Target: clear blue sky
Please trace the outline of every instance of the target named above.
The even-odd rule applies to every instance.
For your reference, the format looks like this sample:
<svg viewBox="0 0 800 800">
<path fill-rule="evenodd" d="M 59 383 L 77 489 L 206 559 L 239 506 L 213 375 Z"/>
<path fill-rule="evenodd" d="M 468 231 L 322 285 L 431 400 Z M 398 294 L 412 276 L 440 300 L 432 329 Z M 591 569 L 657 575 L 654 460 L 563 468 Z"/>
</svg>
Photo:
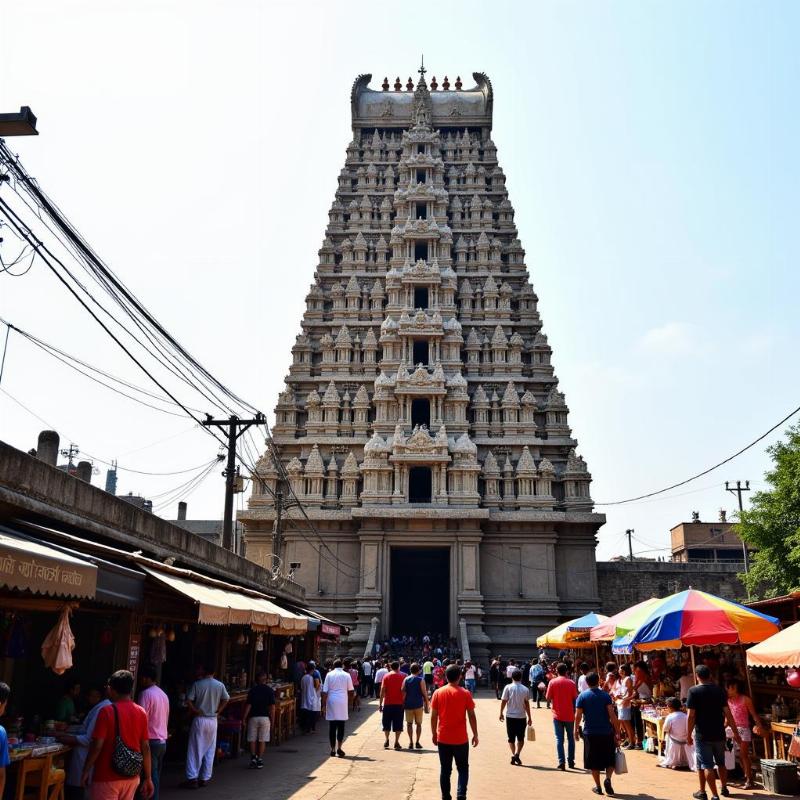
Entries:
<svg viewBox="0 0 800 800">
<path fill-rule="evenodd" d="M 495 138 L 561 384 L 571 409 L 571 423 L 595 479 L 592 492 L 597 502 L 629 497 L 677 481 L 738 449 L 798 404 L 798 184 L 797 38 L 800 5 L 788 2 L 568 2 L 377 6 L 360 3 L 257 3 L 165 2 L 39 2 L 5 2 L 0 10 L 0 109 L 30 104 L 40 118 L 40 138 L 13 143 L 31 171 L 125 280 L 178 335 L 237 391 L 270 411 L 286 371 L 349 134 L 349 89 L 357 73 L 372 72 L 375 81 L 413 74 L 423 49 L 431 74 L 468 77 L 473 70 L 487 71 L 495 88 Z M 13 340 L 1 386 L 94 455 L 144 470 L 167 471 L 201 463 L 216 452 L 201 432 L 107 395 Z M 0 315 L 117 373 L 135 375 L 45 272 L 38 266 L 25 278 L 0 277 Z M 761 445 L 736 463 L 661 501 L 607 509 L 609 524 L 600 532 L 600 557 L 622 552 L 621 531 L 632 526 L 640 542 L 664 547 L 669 527 L 698 509 L 705 518 L 734 503 L 720 488 L 725 479 L 760 479 L 767 463 Z M 0 437 L 27 450 L 43 425 L 0 393 Z M 213 476 L 190 497 L 190 517 L 221 516 L 222 480 Z M 120 489 L 158 495 L 183 479 L 121 475 Z"/>
</svg>

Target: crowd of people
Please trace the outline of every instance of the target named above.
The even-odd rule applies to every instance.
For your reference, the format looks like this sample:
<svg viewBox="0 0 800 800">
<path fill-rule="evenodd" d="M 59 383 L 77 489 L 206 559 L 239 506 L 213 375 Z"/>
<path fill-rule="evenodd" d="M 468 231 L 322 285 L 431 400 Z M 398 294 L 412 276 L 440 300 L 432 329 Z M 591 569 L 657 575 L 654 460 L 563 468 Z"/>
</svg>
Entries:
<svg viewBox="0 0 800 800">
<path fill-rule="evenodd" d="M 525 740 L 534 739 L 532 707 L 545 705 L 552 713 L 556 769 L 576 769 L 576 743 L 583 743 L 583 768 L 592 774 L 594 794 L 614 796 L 613 778 L 615 770 L 623 772 L 624 750 L 642 749 L 645 738 L 641 707 L 655 696 L 666 698 L 670 712 L 664 722 L 665 753 L 657 763 L 665 768 L 697 770 L 699 785 L 695 800 L 716 800 L 729 795 L 725 753 L 731 741 L 738 747 L 744 775 L 743 788 L 753 788 L 748 742 L 765 729 L 741 681 L 723 669 L 719 671 L 726 688 L 714 684 L 708 666 L 701 664 L 692 675 L 686 668 L 669 674 L 663 669 L 651 671 L 652 662 L 607 663 L 602 670 L 587 662 L 574 663 L 564 651 L 551 661 L 544 652 L 529 661 L 505 660 L 501 655 L 491 659 L 488 671 L 489 688 L 500 702 L 500 719 L 505 725 L 512 766 L 521 766 Z M 456 800 L 466 799 L 469 771 L 469 745 L 478 746 L 478 735 L 473 696 L 483 671 L 473 662 L 438 657 L 431 651 L 420 662 L 402 656 L 371 659 L 352 663 L 361 684 L 361 697 L 378 697 L 385 748 L 401 750 L 404 721 L 408 749 L 420 749 L 424 715 L 430 714 L 431 739 L 440 756 L 442 800 L 449 800 L 453 762 L 458 774 Z"/>
<path fill-rule="evenodd" d="M 744 788 L 753 788 L 749 743 L 766 730 L 740 680 L 721 669 L 725 687 L 713 683 L 710 667 L 700 663 L 693 675 L 682 673 L 666 680 L 663 668 L 652 674 L 652 662 L 607 663 L 602 671 L 587 662 L 573 663 L 563 651 L 555 661 L 542 654 L 524 663 L 492 657 L 487 675 L 490 688 L 500 702 L 499 718 L 505 725 L 511 765 L 521 766 L 525 741 L 535 739 L 531 706 L 545 704 L 552 714 L 556 769 L 576 768 L 576 742 L 583 742 L 583 768 L 593 775 L 593 793 L 613 795 L 612 775 L 622 772 L 623 751 L 643 748 L 644 732 L 640 707 L 657 692 L 672 691 L 663 728 L 665 750 L 660 767 L 696 769 L 699 783 L 696 800 L 716 800 L 729 794 L 725 756 L 731 741 L 737 746 L 744 774 Z M 437 642 L 396 638 L 396 646 L 423 645 L 418 660 L 400 656 L 330 660 L 318 666 L 312 661 L 298 663 L 296 677 L 302 734 L 313 735 L 320 717 L 327 721 L 331 757 L 344 758 L 345 725 L 351 712 L 359 712 L 361 698 L 377 698 L 385 749 L 422 750 L 424 719 L 429 714 L 431 739 L 439 754 L 442 799 L 450 800 L 453 764 L 457 773 L 457 800 L 466 799 L 469 774 L 469 748 L 479 746 L 474 694 L 484 673 L 474 662 L 437 656 Z M 93 689 L 86 695 L 90 706 L 80 734 L 59 734 L 61 741 L 73 746 L 66 776 L 67 800 L 132 800 L 136 794 L 157 800 L 168 733 L 169 700 L 157 683 L 157 669 L 145 664 L 139 671 L 140 689 L 134 703 L 134 677 L 127 669 L 114 672 L 103 689 Z M 183 789 L 201 788 L 211 780 L 216 751 L 217 720 L 231 698 L 210 669 L 198 667 L 196 680 L 187 690 L 186 707 L 191 716 Z M 275 695 L 262 671 L 248 692 L 242 720 L 253 770 L 262 768 L 264 751 L 275 719 Z M 80 686 L 67 684 L 59 706 L 61 715 L 73 719 Z M 0 726 L 0 793 L 9 761 L 7 736 Z M 0 716 L 12 690 L 5 684 L 0 684 Z"/>
</svg>

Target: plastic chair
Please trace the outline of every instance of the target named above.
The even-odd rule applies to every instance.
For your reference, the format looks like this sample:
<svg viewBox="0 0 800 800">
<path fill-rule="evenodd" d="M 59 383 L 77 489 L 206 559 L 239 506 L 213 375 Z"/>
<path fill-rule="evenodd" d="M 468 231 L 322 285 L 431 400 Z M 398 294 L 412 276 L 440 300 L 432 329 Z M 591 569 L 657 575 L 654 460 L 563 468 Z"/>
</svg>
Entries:
<svg viewBox="0 0 800 800">
<path fill-rule="evenodd" d="M 36 757 L 21 760 L 17 773 L 15 800 L 64 800 L 65 773 L 64 769 L 54 769 L 52 756 Z"/>
</svg>

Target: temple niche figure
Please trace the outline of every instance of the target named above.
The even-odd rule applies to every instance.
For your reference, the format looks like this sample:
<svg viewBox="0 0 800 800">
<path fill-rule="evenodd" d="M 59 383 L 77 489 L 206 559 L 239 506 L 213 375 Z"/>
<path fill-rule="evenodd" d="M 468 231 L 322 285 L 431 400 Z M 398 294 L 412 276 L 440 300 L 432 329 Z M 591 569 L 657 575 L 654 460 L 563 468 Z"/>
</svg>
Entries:
<svg viewBox="0 0 800 800">
<path fill-rule="evenodd" d="M 591 474 L 572 434 L 566 397 L 559 386 L 506 187 L 492 138 L 493 88 L 486 74 L 474 73 L 475 86 L 426 79 L 424 66 L 416 83 L 384 80 L 372 89 L 370 74 L 357 77 L 351 92 L 352 133 L 322 244 L 283 391 L 278 398 L 273 434 L 283 466 L 279 471 L 268 452 L 261 457 L 253 493 L 239 520 L 244 524 L 248 556 L 263 563 L 299 564 L 293 578 L 305 587 L 308 607 L 347 623 L 352 630 L 343 647 L 360 656 L 373 640 L 399 632 L 451 636 L 475 659 L 484 660 L 490 651 L 526 657 L 536 636 L 566 617 L 577 617 L 598 607 L 594 538 L 605 517 L 592 511 Z M 281 538 L 272 539 L 277 491 L 298 503 L 283 510 Z"/>
</svg>

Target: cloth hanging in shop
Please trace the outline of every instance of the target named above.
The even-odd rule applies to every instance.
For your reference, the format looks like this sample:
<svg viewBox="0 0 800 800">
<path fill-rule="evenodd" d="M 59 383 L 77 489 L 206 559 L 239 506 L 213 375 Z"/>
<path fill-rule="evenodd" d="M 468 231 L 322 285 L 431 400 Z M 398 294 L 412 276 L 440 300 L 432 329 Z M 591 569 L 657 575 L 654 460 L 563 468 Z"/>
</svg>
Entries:
<svg viewBox="0 0 800 800">
<path fill-rule="evenodd" d="M 72 604 L 66 604 L 62 610 L 57 624 L 47 635 L 41 647 L 41 652 L 45 665 L 58 675 L 62 674 L 72 667 L 73 663 L 72 654 L 75 644 L 74 636 L 71 630 L 69 621 L 73 608 Z"/>
<path fill-rule="evenodd" d="M 150 650 L 150 663 L 156 666 L 162 664 L 167 661 L 166 644 L 166 638 L 164 632 L 162 631 L 153 638 Z"/>
</svg>

